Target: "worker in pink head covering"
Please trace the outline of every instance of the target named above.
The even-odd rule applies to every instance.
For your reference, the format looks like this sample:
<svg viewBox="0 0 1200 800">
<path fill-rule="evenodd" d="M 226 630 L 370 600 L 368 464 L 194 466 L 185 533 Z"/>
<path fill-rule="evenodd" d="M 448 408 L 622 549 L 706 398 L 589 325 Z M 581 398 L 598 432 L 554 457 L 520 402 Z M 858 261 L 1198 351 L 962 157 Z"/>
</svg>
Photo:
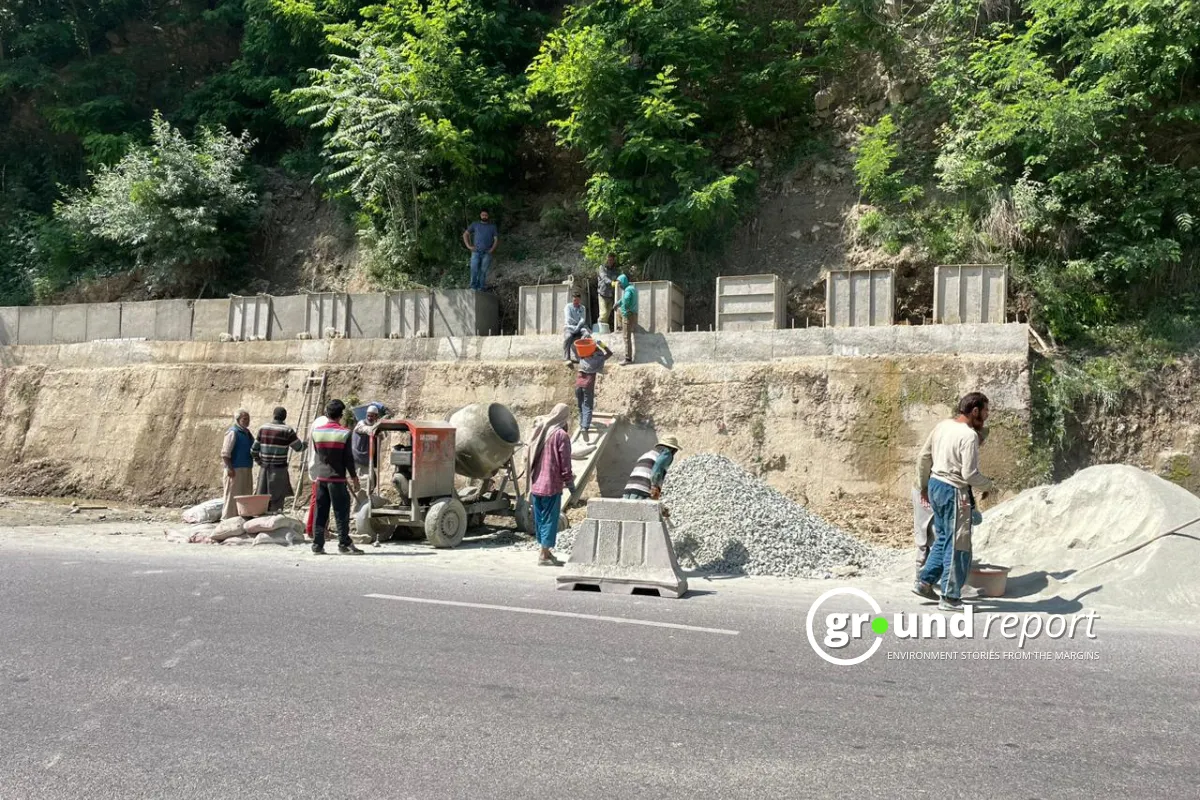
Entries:
<svg viewBox="0 0 1200 800">
<path fill-rule="evenodd" d="M 561 403 L 556 405 L 548 415 L 536 419 L 527 453 L 527 471 L 534 523 L 534 531 L 540 545 L 539 566 L 560 566 L 564 563 L 553 556 L 551 551 L 556 543 L 564 489 L 575 491 L 574 477 L 571 466 L 571 443 L 566 430 L 570 417 L 569 406 Z"/>
</svg>

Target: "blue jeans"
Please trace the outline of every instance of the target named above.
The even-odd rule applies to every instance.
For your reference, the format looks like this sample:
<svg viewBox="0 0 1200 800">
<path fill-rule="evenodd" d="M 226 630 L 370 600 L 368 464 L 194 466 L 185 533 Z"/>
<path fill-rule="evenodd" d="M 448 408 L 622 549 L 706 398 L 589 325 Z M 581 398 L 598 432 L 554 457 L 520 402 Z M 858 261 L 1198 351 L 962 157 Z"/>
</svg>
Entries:
<svg viewBox="0 0 1200 800">
<path fill-rule="evenodd" d="M 531 495 L 534 523 L 537 539 L 542 548 L 551 549 L 556 545 L 561 505 L 561 494 L 548 496 Z"/>
<path fill-rule="evenodd" d="M 485 251 L 473 251 L 470 260 L 470 269 L 471 279 L 470 288 L 477 291 L 483 291 L 486 287 L 486 277 L 492 261 L 492 254 Z"/>
<path fill-rule="evenodd" d="M 595 385 L 587 388 L 577 386 L 575 389 L 575 394 L 580 412 L 580 425 L 581 429 L 587 429 L 590 427 L 594 405 Z"/>
<path fill-rule="evenodd" d="M 928 494 L 934 517 L 933 521 L 936 537 L 919 578 L 924 583 L 940 582 L 943 598 L 959 599 L 969 571 L 971 556 L 971 549 L 956 549 L 956 537 L 961 545 L 963 541 L 962 530 L 964 523 L 966 527 L 965 542 L 970 542 L 970 523 L 969 500 L 965 514 L 961 507 L 967 493 L 934 478 L 929 481 Z"/>
</svg>

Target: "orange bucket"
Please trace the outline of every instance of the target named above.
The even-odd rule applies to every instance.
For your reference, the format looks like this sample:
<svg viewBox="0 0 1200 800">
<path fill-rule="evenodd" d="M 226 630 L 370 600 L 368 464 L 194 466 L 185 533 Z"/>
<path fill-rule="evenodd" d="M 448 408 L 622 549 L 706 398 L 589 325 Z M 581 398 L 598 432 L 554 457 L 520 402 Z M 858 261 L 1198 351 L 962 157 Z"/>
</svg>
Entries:
<svg viewBox="0 0 1200 800">
<path fill-rule="evenodd" d="M 595 353 L 596 347 L 594 340 L 588 337 L 584 337 L 575 341 L 574 345 L 577 355 L 581 358 L 586 358 Z"/>
</svg>

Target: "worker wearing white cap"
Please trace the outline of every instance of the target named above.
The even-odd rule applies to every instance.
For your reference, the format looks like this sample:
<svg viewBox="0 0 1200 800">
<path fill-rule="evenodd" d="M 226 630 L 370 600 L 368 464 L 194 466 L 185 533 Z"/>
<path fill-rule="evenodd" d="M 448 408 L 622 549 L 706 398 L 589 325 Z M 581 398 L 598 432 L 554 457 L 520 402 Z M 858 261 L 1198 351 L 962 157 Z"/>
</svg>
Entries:
<svg viewBox="0 0 1200 800">
<path fill-rule="evenodd" d="M 366 475 L 369 465 L 370 430 L 378 422 L 381 415 L 381 408 L 374 403 L 368 406 L 364 420 L 357 423 L 353 429 L 352 444 L 352 450 L 356 468 Z"/>
<path fill-rule="evenodd" d="M 655 448 L 642 455 L 637 462 L 626 485 L 623 495 L 624 499 L 646 499 L 659 500 L 661 491 L 666 475 L 675 455 L 681 448 L 675 436 L 664 436 L 658 442 Z"/>
</svg>

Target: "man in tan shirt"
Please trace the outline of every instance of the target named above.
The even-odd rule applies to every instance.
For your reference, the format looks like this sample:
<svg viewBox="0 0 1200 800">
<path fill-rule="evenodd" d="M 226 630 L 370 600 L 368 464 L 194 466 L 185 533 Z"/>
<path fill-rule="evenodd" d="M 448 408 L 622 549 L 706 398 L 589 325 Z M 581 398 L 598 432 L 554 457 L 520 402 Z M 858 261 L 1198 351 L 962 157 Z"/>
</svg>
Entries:
<svg viewBox="0 0 1200 800">
<path fill-rule="evenodd" d="M 989 414 L 989 401 L 982 393 L 972 392 L 960 399 L 956 418 L 938 423 L 927 439 L 918 458 L 917 481 L 922 504 L 927 503 L 932 507 L 936 538 L 913 590 L 917 594 L 928 599 L 938 599 L 932 588 L 935 581 L 941 583 L 940 610 L 953 611 L 962 609 L 961 592 L 969 570 L 971 558 L 971 531 L 972 489 L 978 489 L 984 498 L 993 487 L 992 481 L 979 471 L 979 435 Z"/>
</svg>

